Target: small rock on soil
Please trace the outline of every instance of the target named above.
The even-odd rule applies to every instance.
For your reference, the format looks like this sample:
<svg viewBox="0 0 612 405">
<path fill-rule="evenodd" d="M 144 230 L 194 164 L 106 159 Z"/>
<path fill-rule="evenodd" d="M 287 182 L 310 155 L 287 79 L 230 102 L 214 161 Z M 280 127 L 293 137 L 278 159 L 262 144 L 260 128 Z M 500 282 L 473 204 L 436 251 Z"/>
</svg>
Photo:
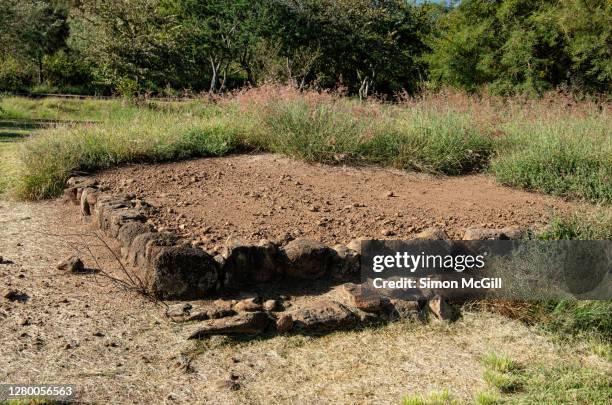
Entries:
<svg viewBox="0 0 612 405">
<path fill-rule="evenodd" d="M 74 273 L 81 273 L 85 271 L 85 268 L 83 262 L 79 257 L 75 256 L 71 256 L 60 262 L 56 267 L 60 270 L 68 271 Z"/>
</svg>

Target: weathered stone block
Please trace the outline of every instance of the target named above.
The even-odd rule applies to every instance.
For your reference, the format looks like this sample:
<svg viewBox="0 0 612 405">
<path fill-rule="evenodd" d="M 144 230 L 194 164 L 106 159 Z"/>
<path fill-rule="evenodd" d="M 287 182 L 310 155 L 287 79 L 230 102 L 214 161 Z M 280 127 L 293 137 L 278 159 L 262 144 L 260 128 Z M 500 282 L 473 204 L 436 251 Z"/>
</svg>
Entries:
<svg viewBox="0 0 612 405">
<path fill-rule="evenodd" d="M 225 277 L 224 285 L 228 288 L 233 288 L 238 289 L 251 284 L 257 283 L 266 282 L 273 278 L 281 270 L 282 263 L 279 259 L 279 252 L 277 246 L 268 241 L 261 241 L 258 245 L 247 244 L 234 240 L 229 243 L 223 255 L 224 259 L 223 270 Z"/>
<path fill-rule="evenodd" d="M 102 230 L 110 237 L 117 238 L 120 228 L 125 224 L 129 222 L 139 222 L 143 223 L 147 218 L 139 211 L 134 209 L 118 209 L 116 210 L 108 210 L 103 217 L 104 220 Z"/>
<path fill-rule="evenodd" d="M 204 298 L 208 292 L 215 289 L 218 279 L 218 270 L 217 265 L 213 258 L 201 249 L 185 245 L 163 247 L 153 260 L 151 267 L 150 279 L 146 281 L 151 287 L 152 292 L 161 299 L 193 299 Z"/>
<path fill-rule="evenodd" d="M 283 249 L 286 257 L 285 274 L 291 277 L 302 279 L 311 280 L 319 278 L 329 273 L 333 267 L 336 256 L 336 252 L 332 249 L 318 242 L 300 238 L 289 242 Z"/>
<path fill-rule="evenodd" d="M 360 262 L 361 256 L 358 252 L 343 245 L 337 245 L 333 248 L 336 252 L 333 269 L 333 275 L 340 278 L 358 274 L 360 270 Z"/>
<path fill-rule="evenodd" d="M 80 202 L 81 210 L 81 215 L 88 216 L 92 215 L 95 203 L 96 197 L 96 189 L 92 188 L 84 188 L 81 194 Z M 92 203 L 93 200 L 93 205 Z"/>
<path fill-rule="evenodd" d="M 156 231 L 152 225 L 146 223 L 133 221 L 125 223 L 121 226 L 117 235 L 117 240 L 121 243 L 122 247 L 129 249 L 134 239 L 138 236 L 145 233 L 150 233 Z"/>
<path fill-rule="evenodd" d="M 434 240 L 448 240 L 450 239 L 448 235 L 445 230 L 440 228 L 432 227 L 433 228 L 428 228 L 422 231 L 415 236 L 415 239 Z"/>
<path fill-rule="evenodd" d="M 147 255 L 147 246 L 150 244 L 154 244 L 159 247 L 162 246 L 171 246 L 176 244 L 179 239 L 176 235 L 165 233 L 150 232 L 148 233 L 140 234 L 134 238 L 128 250 L 127 261 L 132 266 L 146 267 L 149 263 Z"/>
</svg>

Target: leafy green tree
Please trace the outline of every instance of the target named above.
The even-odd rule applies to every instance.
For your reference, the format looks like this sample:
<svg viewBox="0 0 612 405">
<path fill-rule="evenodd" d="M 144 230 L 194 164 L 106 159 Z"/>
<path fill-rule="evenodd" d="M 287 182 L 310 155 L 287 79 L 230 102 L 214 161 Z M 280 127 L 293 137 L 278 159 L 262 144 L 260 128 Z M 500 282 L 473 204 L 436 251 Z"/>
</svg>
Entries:
<svg viewBox="0 0 612 405">
<path fill-rule="evenodd" d="M 350 91 L 365 97 L 372 91 L 387 93 L 404 90 L 415 91 L 418 81 L 427 73 L 419 58 L 427 49 L 424 39 L 429 33 L 428 9 L 415 6 L 403 1 L 387 0 L 374 2 L 367 0 L 285 0 L 274 2 L 276 14 L 273 24 L 273 34 L 281 45 L 280 53 L 286 58 L 288 74 L 301 84 L 312 83 L 324 87 L 333 87 L 340 84 L 348 87 Z"/>
<path fill-rule="evenodd" d="M 120 93 L 129 95 L 141 91 L 156 91 L 166 86 L 183 87 L 187 81 L 183 75 L 185 59 L 181 53 L 181 38 L 177 23 L 173 16 L 160 12 L 160 2 L 156 0 L 129 0 L 118 2 L 102 2 L 95 0 L 82 0 L 77 8 L 73 10 L 74 21 L 72 26 L 73 34 L 70 44 L 88 60 L 95 68 L 95 78 L 102 84 L 112 86 Z"/>
<path fill-rule="evenodd" d="M 65 46 L 69 31 L 67 19 L 68 15 L 68 6 L 64 1 L 8 0 L 1 0 L 0 5 L 0 56 L 5 60 L 20 60 L 26 63 L 32 63 L 36 68 L 38 85 L 42 83 L 44 79 L 43 61 L 45 56 L 52 54 Z"/>
<path fill-rule="evenodd" d="M 570 79 L 573 84 L 579 87 L 583 87 L 589 90 L 597 90 L 603 92 L 610 92 L 612 84 L 612 0 L 568 0 L 563 2 L 563 6 L 555 9 L 554 15 L 555 23 L 559 31 L 563 36 L 566 42 L 565 50 L 571 61 Z"/>
<path fill-rule="evenodd" d="M 495 93 L 523 92 L 536 94 L 560 85 L 578 86 L 587 90 L 609 91 L 612 65 L 611 50 L 612 3 L 607 0 L 571 0 L 567 1 L 551 0 L 534 1 L 530 0 L 465 0 L 439 20 L 439 35 L 431 40 L 433 52 L 426 57 L 430 65 L 430 79 L 433 84 L 446 84 L 473 91 L 485 86 Z"/>
<path fill-rule="evenodd" d="M 163 4 L 163 8 L 168 13 L 178 16 L 180 26 L 186 40 L 186 51 L 191 61 L 200 69 L 204 70 L 204 66 L 208 67 L 210 81 L 208 90 L 210 94 L 224 90 L 231 69 L 245 72 L 248 80 L 253 84 L 254 78 L 250 63 L 255 42 L 257 41 L 258 25 L 262 20 L 257 18 L 257 13 L 263 9 L 259 1 L 239 0 L 166 0 Z"/>
</svg>

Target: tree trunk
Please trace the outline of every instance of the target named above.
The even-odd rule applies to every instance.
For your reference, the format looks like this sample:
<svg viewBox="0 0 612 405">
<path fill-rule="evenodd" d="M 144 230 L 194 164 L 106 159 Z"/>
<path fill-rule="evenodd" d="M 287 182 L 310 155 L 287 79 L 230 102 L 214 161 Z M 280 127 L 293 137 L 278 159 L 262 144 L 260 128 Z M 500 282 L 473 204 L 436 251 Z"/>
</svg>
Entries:
<svg viewBox="0 0 612 405">
<path fill-rule="evenodd" d="M 210 57 L 211 66 L 212 70 L 212 76 L 209 89 L 209 95 L 210 95 L 214 94 L 216 89 L 217 75 L 219 64 L 215 65 L 214 61 L 212 57 Z"/>
<path fill-rule="evenodd" d="M 228 63 L 224 66 L 223 71 L 223 73 L 222 80 L 220 84 L 220 88 L 219 92 L 222 94 L 225 89 L 225 85 L 227 76 L 227 72 L 229 65 L 229 63 Z"/>
<path fill-rule="evenodd" d="M 37 59 L 38 65 L 38 84 L 41 85 L 42 85 L 43 77 L 43 67 L 42 58 L 40 55 Z"/>
</svg>

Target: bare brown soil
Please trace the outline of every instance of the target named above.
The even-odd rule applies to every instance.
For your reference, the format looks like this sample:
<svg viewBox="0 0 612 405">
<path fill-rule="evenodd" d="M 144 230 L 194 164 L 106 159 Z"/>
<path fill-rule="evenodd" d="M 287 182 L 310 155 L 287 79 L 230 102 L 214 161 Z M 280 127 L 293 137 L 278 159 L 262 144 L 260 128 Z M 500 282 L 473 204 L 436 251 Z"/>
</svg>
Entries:
<svg viewBox="0 0 612 405">
<path fill-rule="evenodd" d="M 501 228 L 512 225 L 535 228 L 545 225 L 553 214 L 561 214 L 578 210 L 579 204 L 566 202 L 557 198 L 510 189 L 499 185 L 486 176 L 440 177 L 379 168 L 334 167 L 305 163 L 271 154 L 258 154 L 204 159 L 158 165 L 135 165 L 107 171 L 98 176 L 102 184 L 119 193 L 135 193 L 160 208 L 159 215 L 152 220 L 157 226 L 196 241 L 208 249 L 218 250 L 227 237 L 237 237 L 246 241 L 256 241 L 260 239 L 281 240 L 291 237 L 308 237 L 327 244 L 346 243 L 355 238 L 410 238 L 427 227 L 436 226 L 443 227 L 451 237 L 460 239 L 465 229 L 471 227 Z"/>
</svg>

